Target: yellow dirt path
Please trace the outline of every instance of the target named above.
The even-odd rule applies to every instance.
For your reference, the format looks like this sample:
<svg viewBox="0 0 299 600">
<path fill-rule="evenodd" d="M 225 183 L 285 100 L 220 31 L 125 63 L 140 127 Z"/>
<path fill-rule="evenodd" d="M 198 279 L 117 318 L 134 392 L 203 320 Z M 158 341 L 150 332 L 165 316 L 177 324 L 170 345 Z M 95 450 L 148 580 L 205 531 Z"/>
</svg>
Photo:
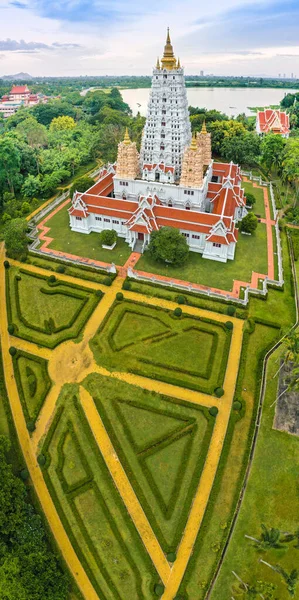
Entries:
<svg viewBox="0 0 299 600">
<path fill-rule="evenodd" d="M 170 567 L 140 504 L 114 449 L 91 395 L 82 386 L 80 389 L 80 400 L 90 427 L 102 455 L 105 461 L 116 486 L 147 550 L 163 582 L 166 583 L 169 578 L 170 572 Z"/>
<path fill-rule="evenodd" d="M 72 546 L 60 520 L 53 502 L 45 483 L 40 469 L 37 463 L 27 428 L 15 380 L 12 359 L 9 353 L 10 340 L 7 330 L 7 316 L 5 292 L 5 271 L 3 265 L 3 261 L 5 257 L 4 249 L 4 245 L 1 243 L 0 254 L 0 303 L 1 307 L 0 324 L 0 330 L 2 347 L 5 382 L 13 418 L 20 444 L 34 488 L 53 535 L 56 541 L 66 563 L 80 590 L 86 600 L 99 600 L 98 596 L 95 591 L 82 566 Z"/>
<path fill-rule="evenodd" d="M 227 367 L 224 383 L 225 394 L 220 400 L 221 409 L 217 417 L 207 457 L 193 504 L 190 512 L 188 521 L 177 553 L 177 557 L 163 595 L 161 600 L 173 600 L 178 590 L 188 564 L 199 529 L 205 512 L 216 474 L 220 458 L 227 429 L 233 399 L 241 352 L 243 332 L 243 325 L 242 321 L 235 319 L 230 352 Z"/>
</svg>

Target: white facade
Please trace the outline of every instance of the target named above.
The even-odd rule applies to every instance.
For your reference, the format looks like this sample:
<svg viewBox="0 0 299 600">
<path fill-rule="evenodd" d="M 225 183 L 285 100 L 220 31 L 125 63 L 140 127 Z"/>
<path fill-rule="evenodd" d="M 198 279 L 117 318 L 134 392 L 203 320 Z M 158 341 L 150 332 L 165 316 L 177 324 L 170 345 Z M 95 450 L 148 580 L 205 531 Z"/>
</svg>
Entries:
<svg viewBox="0 0 299 600">
<path fill-rule="evenodd" d="M 180 177 L 184 151 L 191 141 L 191 126 L 189 118 L 188 105 L 183 68 L 179 68 L 171 70 L 156 68 L 153 70 L 152 85 L 149 101 L 146 122 L 143 134 L 140 157 L 140 162 L 143 178 L 148 179 L 149 175 L 143 170 L 144 164 L 158 164 L 162 163 L 167 166 L 173 166 L 175 169 L 172 182 Z"/>
</svg>

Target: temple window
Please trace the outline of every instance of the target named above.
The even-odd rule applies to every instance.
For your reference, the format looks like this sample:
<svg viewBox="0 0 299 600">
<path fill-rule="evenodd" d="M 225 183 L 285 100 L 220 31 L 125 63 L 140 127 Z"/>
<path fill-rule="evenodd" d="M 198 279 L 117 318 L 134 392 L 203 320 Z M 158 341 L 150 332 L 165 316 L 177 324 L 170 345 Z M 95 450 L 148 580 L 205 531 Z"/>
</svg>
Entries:
<svg viewBox="0 0 299 600">
<path fill-rule="evenodd" d="M 77 221 L 82 221 L 82 217 L 78 216 L 76 218 Z"/>
<path fill-rule="evenodd" d="M 213 247 L 221 248 L 221 244 L 219 243 L 213 243 Z"/>
<path fill-rule="evenodd" d="M 97 221 L 101 221 L 103 219 L 101 217 L 97 216 L 95 216 L 95 220 Z"/>
</svg>

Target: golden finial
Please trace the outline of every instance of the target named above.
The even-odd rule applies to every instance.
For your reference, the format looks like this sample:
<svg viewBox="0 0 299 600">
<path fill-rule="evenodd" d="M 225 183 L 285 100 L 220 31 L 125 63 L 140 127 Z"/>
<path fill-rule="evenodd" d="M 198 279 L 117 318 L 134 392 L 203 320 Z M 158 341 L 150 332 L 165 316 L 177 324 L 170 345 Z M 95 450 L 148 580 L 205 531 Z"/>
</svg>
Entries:
<svg viewBox="0 0 299 600">
<path fill-rule="evenodd" d="M 128 128 L 126 127 L 124 139 L 123 141 L 125 145 L 129 145 L 131 142 L 130 137 L 128 132 Z"/>
<path fill-rule="evenodd" d="M 159 57 L 157 57 L 156 69 L 160 69 L 160 64 Z"/>
<path fill-rule="evenodd" d="M 194 151 L 197 151 L 198 148 L 196 140 L 195 133 L 194 133 L 192 137 L 192 140 L 190 145 L 190 149 Z"/>
<path fill-rule="evenodd" d="M 209 132 L 207 132 L 205 120 L 204 119 L 202 127 L 201 134 L 205 135 Z"/>
<path fill-rule="evenodd" d="M 167 30 L 167 34 L 166 45 L 165 43 L 163 58 L 161 59 L 161 63 L 162 69 L 166 69 L 171 70 L 176 68 L 176 60 L 174 56 L 173 48 L 171 43 L 169 31 L 169 27 Z"/>
<path fill-rule="evenodd" d="M 181 67 L 180 60 L 178 57 L 177 65 L 177 69 L 180 69 Z"/>
</svg>

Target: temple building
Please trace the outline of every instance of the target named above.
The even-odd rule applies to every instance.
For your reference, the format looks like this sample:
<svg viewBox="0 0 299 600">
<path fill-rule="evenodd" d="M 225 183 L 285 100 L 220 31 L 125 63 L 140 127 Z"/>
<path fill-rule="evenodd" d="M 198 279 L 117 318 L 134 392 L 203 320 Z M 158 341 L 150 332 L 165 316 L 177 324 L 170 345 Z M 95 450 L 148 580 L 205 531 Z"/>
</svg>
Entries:
<svg viewBox="0 0 299 600">
<path fill-rule="evenodd" d="M 279 110 L 274 110 L 270 108 L 267 108 L 262 111 L 258 111 L 257 115 L 256 126 L 256 130 L 259 135 L 267 134 L 268 133 L 272 133 L 283 137 L 288 138 L 290 133 L 290 128 L 289 115 L 285 112 Z"/>
<path fill-rule="evenodd" d="M 132 249 L 143 252 L 150 240 L 151 232 L 165 226 L 177 227 L 185 237 L 191 250 L 202 254 L 204 258 L 225 262 L 234 258 L 238 234 L 237 223 L 247 214 L 246 201 L 242 187 L 240 169 L 236 164 L 213 163 L 211 149 L 211 136 L 204 123 L 201 132 L 192 138 L 183 67 L 175 56 L 168 31 L 163 56 L 154 67 L 146 121 L 143 133 L 140 154 L 126 129 L 124 140 L 119 143 L 116 164 L 104 169 L 98 182 L 84 193 L 75 192 L 69 212 L 71 230 L 84 233 L 99 232 L 105 229 L 115 229 L 120 237 L 124 238 Z"/>
<path fill-rule="evenodd" d="M 42 103 L 46 103 L 49 99 L 41 94 L 35 94 L 31 93 L 27 85 L 22 85 L 20 86 L 13 86 L 9 94 L 3 96 L 0 100 L 0 113 L 6 118 L 14 114 L 19 108 L 24 107 L 30 107 L 42 102 Z"/>
</svg>

